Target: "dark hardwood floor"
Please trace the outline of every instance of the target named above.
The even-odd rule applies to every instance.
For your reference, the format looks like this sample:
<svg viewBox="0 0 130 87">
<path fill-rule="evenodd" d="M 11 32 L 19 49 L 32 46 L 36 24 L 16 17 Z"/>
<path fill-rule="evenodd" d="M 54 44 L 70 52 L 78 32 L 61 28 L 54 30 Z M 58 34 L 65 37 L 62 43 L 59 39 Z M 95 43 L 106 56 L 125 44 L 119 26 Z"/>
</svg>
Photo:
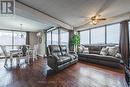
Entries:
<svg viewBox="0 0 130 87">
<path fill-rule="evenodd" d="M 55 73 L 47 66 L 46 59 L 40 58 L 39 59 L 33 62 L 32 61 L 30 65 L 27 65 L 22 59 L 20 67 L 16 67 L 15 62 L 14 60 L 13 63 L 12 67 L 10 66 L 7 67 L 7 69 L 3 67 L 4 61 L 4 59 L 0 59 L 0 87 L 127 87 L 124 78 L 123 70 L 119 69 L 111 68 L 105 66 L 93 64 L 85 62 L 79 61 L 78 63 L 71 66 L 57 73 Z"/>
</svg>

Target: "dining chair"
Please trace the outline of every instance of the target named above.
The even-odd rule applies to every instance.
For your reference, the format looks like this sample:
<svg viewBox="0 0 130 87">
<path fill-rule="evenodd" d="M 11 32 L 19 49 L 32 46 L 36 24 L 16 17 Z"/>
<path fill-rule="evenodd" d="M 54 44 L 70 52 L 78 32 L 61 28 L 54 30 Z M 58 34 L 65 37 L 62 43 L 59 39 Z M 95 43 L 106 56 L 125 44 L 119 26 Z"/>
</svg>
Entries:
<svg viewBox="0 0 130 87">
<path fill-rule="evenodd" d="M 16 62 L 18 66 L 20 63 L 20 59 L 23 59 L 28 60 L 28 57 L 22 57 L 22 53 L 20 49 L 19 49 L 16 51 L 10 51 L 10 53 L 7 52 L 6 47 L 7 46 L 0 46 L 2 50 L 5 57 L 5 61 L 4 65 L 6 68 L 8 59 L 10 59 L 10 63 L 12 66 L 12 61 L 15 57 L 16 58 Z"/>
<path fill-rule="evenodd" d="M 38 51 L 38 49 L 39 47 L 37 43 L 35 46 L 34 44 L 33 53 L 33 59 L 37 59 Z"/>
<path fill-rule="evenodd" d="M 7 61 L 10 57 L 10 56 L 7 51 L 6 52 L 5 46 L 1 46 L 1 49 L 3 53 L 5 58 L 5 62 L 4 65 L 7 65 Z M 10 61 L 11 63 L 11 60 Z"/>
<path fill-rule="evenodd" d="M 35 44 L 33 47 L 33 49 L 29 49 L 30 58 L 34 59 L 33 60 L 33 62 L 35 58 L 37 61 L 38 49 L 39 48 L 38 44 Z"/>
<path fill-rule="evenodd" d="M 22 57 L 23 57 L 27 58 L 25 62 L 27 62 L 29 65 L 30 56 L 29 51 L 29 47 L 25 45 L 24 45 L 20 47 L 22 52 Z"/>
</svg>

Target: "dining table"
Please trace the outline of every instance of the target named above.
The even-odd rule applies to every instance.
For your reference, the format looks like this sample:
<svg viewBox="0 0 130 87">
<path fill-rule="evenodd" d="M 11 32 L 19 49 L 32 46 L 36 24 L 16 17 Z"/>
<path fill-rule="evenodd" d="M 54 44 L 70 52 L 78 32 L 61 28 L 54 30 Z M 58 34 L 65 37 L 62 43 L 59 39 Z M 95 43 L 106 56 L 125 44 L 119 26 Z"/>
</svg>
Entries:
<svg viewBox="0 0 130 87">
<path fill-rule="evenodd" d="M 10 57 L 11 63 L 12 65 L 12 62 L 13 58 L 17 56 L 16 60 L 18 61 L 16 61 L 18 65 L 21 57 L 22 57 L 22 52 L 23 54 L 22 50 L 23 51 L 20 47 L 24 46 L 22 45 L 14 45 L 14 46 L 18 47 L 14 49 L 10 49 L 9 54 L 10 52 Z M 30 45 L 23 45 L 26 46 L 27 49 L 28 47 L 27 52 L 27 57 L 26 55 L 27 58 L 27 62 L 29 58 L 29 55 Z"/>
</svg>

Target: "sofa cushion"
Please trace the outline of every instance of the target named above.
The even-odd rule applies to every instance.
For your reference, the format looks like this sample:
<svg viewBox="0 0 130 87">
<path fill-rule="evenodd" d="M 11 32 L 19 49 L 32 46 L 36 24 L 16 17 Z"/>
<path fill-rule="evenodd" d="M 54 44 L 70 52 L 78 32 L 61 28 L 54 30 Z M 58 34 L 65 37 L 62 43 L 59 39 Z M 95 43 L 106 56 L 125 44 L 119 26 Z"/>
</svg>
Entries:
<svg viewBox="0 0 130 87">
<path fill-rule="evenodd" d="M 49 45 L 49 47 L 51 55 L 59 55 L 57 56 L 62 55 L 61 52 L 60 47 L 57 45 Z"/>
<path fill-rule="evenodd" d="M 91 46 L 91 50 L 99 51 L 103 48 L 101 46 Z"/>
<path fill-rule="evenodd" d="M 92 54 L 100 54 L 100 52 L 102 48 L 101 46 L 90 46 L 89 49 L 89 53 Z"/>
<path fill-rule="evenodd" d="M 58 65 L 60 65 L 68 62 L 72 60 L 71 59 L 69 56 L 59 56 L 59 60 L 57 61 Z"/>
<path fill-rule="evenodd" d="M 94 51 L 90 50 L 89 49 L 89 53 L 92 54 L 100 54 L 100 51 L 96 51 L 92 50 Z"/>
<path fill-rule="evenodd" d="M 85 58 L 88 59 L 86 58 L 92 59 L 96 59 L 100 61 L 101 60 L 109 61 L 116 62 L 120 62 L 120 59 L 112 56 L 106 56 L 95 54 L 79 54 L 80 57 L 84 57 L 85 60 Z"/>
<path fill-rule="evenodd" d="M 77 56 L 73 54 L 72 56 L 72 54 L 68 54 L 68 55 L 72 60 L 77 58 Z"/>
</svg>

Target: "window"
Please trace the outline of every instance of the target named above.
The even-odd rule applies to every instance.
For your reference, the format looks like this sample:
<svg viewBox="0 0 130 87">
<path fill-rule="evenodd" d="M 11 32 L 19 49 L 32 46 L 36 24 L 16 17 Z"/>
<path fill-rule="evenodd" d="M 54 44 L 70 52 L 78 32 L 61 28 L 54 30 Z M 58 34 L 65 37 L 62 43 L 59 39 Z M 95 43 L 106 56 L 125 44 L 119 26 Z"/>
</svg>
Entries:
<svg viewBox="0 0 130 87">
<path fill-rule="evenodd" d="M 14 45 L 25 45 L 26 43 L 26 32 L 14 32 Z"/>
<path fill-rule="evenodd" d="M 129 44 L 130 42 L 130 21 L 129 23 Z"/>
<path fill-rule="evenodd" d="M 120 30 L 120 24 L 114 24 L 112 25 L 108 25 L 107 28 L 107 43 L 110 43 L 119 44 L 119 40 Z"/>
<path fill-rule="evenodd" d="M 47 46 L 50 45 L 56 45 L 60 44 L 63 45 L 67 45 L 68 47 L 69 39 L 69 32 L 65 30 L 60 29 L 57 29 L 47 32 Z"/>
<path fill-rule="evenodd" d="M 52 32 L 52 44 L 54 45 L 58 45 L 58 29 L 53 31 Z"/>
<path fill-rule="evenodd" d="M 63 45 L 67 45 L 68 46 L 69 37 L 69 33 L 67 31 L 61 30 L 60 31 L 60 44 Z"/>
<path fill-rule="evenodd" d="M 84 31 L 80 32 L 80 44 L 89 44 L 89 30 Z"/>
<path fill-rule="evenodd" d="M 90 30 L 82 31 L 80 33 L 80 44 L 106 44 L 104 43 L 109 44 L 119 44 L 120 29 L 120 23 L 116 24 L 110 25 L 107 25 L 102 27 L 96 28 Z M 129 23 L 129 28 L 130 26 L 130 21 Z M 91 38 L 90 36 L 91 33 Z M 129 31 L 130 33 L 130 30 Z M 90 42 L 92 43 L 89 43 Z"/>
<path fill-rule="evenodd" d="M 10 31 L 4 31 L 0 30 L 0 45 L 12 45 L 12 32 Z"/>
<path fill-rule="evenodd" d="M 47 46 L 50 45 L 51 45 L 51 32 L 48 32 L 47 35 Z"/>
<path fill-rule="evenodd" d="M 100 28 L 96 28 L 91 30 L 91 44 L 104 44 L 105 42 L 105 27 L 98 27 Z"/>
<path fill-rule="evenodd" d="M 13 43 L 12 32 L 10 31 L 6 31 L 0 30 L 0 45 L 12 45 Z M 8 52 L 11 48 L 12 50 L 12 46 L 7 46 L 6 49 Z M 1 54 L 2 52 L 3 51 L 0 52 Z M 1 49 L 1 48 L 0 47 L 0 49 Z"/>
<path fill-rule="evenodd" d="M 128 23 L 129 25 L 129 30 L 130 28 L 130 22 Z"/>
<path fill-rule="evenodd" d="M 10 31 L 8 31 L 0 30 L 0 45 L 7 45 L 6 48 L 6 49 L 9 53 L 10 49 L 15 48 L 14 45 L 25 45 L 26 43 L 26 32 Z M 0 49 L 0 55 L 2 52 L 1 47 Z M 9 46 L 8 47 L 8 45 L 9 45 Z"/>
</svg>

